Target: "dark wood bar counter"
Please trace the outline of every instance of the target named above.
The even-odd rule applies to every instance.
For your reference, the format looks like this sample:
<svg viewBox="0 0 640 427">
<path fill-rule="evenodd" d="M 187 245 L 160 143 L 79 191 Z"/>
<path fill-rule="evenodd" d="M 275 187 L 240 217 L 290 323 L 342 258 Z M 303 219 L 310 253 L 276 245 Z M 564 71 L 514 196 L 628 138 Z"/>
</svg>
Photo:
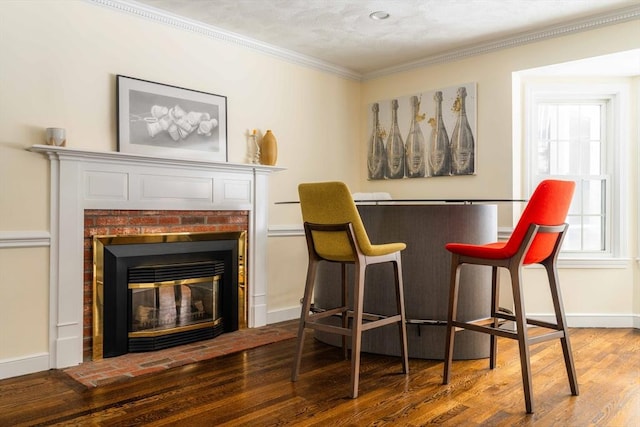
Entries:
<svg viewBox="0 0 640 427">
<path fill-rule="evenodd" d="M 418 203 L 414 201 L 359 202 L 358 208 L 372 243 L 405 242 L 407 247 L 402 256 L 406 308 L 409 357 L 415 358 L 443 359 L 444 351 L 450 269 L 450 255 L 444 247 L 447 242 L 461 242 L 479 244 L 497 241 L 497 206 L 476 201 L 460 201 L 456 203 Z M 464 266 L 461 276 L 461 287 L 465 290 L 461 295 L 458 315 L 465 319 L 489 317 L 491 269 L 473 266 Z M 367 270 L 365 294 L 365 312 L 394 314 L 395 304 L 392 281 L 392 269 L 387 265 L 372 265 Z M 315 293 L 315 307 L 320 308 L 338 306 L 339 297 L 340 266 L 325 263 L 321 267 L 319 279 Z M 400 355 L 397 326 L 391 326 L 369 331 L 363 335 L 362 351 L 379 354 Z M 489 336 L 464 331 L 456 335 L 455 359 L 472 359 L 489 357 Z M 316 332 L 318 340 L 340 346 L 340 338 Z M 335 281 L 335 286 L 322 285 Z"/>
</svg>

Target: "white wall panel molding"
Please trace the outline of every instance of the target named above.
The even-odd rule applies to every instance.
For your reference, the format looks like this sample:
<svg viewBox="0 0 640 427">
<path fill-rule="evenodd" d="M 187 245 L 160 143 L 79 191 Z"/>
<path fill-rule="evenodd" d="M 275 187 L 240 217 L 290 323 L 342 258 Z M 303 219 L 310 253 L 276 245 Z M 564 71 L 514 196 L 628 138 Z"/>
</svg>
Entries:
<svg viewBox="0 0 640 427">
<path fill-rule="evenodd" d="M 283 237 L 300 236 L 304 237 L 304 229 L 302 224 L 289 224 L 285 225 L 273 225 L 269 226 L 268 233 L 269 237 Z"/>
<path fill-rule="evenodd" d="M 13 248 L 36 247 L 48 247 L 50 244 L 50 235 L 48 231 L 6 231 L 4 232 L 0 232 L 0 248 Z"/>
</svg>

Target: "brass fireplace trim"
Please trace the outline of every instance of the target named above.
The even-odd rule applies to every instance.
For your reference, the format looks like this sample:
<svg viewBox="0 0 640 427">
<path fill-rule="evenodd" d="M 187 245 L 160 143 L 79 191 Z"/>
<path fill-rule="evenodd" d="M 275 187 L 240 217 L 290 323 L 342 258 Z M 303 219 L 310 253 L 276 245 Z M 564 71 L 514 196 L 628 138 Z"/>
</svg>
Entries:
<svg viewBox="0 0 640 427">
<path fill-rule="evenodd" d="M 104 245 L 118 245 L 152 243 L 188 242 L 218 240 L 232 240 L 237 239 L 238 243 L 238 329 L 245 329 L 248 324 L 248 292 L 245 271 L 247 247 L 247 231 L 229 231 L 227 232 L 192 232 L 139 234 L 131 235 L 94 235 L 92 239 L 93 265 L 92 296 L 92 327 L 92 360 L 98 360 L 103 358 L 103 310 L 102 301 L 104 257 Z"/>
<path fill-rule="evenodd" d="M 201 329 L 205 327 L 212 327 L 220 324 L 223 321 L 220 319 L 216 319 L 211 321 L 193 324 L 185 326 L 180 326 L 172 328 L 172 331 L 177 332 L 191 331 L 192 330 Z M 149 332 L 141 331 L 135 332 L 130 332 L 128 337 L 155 337 L 163 335 L 164 331 L 147 331 Z"/>
<path fill-rule="evenodd" d="M 191 278 L 192 279 L 185 279 L 165 281 L 158 282 L 142 283 L 129 283 L 129 289 L 143 289 L 156 288 L 166 286 L 175 285 L 186 285 L 200 283 L 207 281 L 200 278 L 195 279 Z M 203 279 L 209 279 L 219 278 L 221 276 L 212 276 Z"/>
</svg>

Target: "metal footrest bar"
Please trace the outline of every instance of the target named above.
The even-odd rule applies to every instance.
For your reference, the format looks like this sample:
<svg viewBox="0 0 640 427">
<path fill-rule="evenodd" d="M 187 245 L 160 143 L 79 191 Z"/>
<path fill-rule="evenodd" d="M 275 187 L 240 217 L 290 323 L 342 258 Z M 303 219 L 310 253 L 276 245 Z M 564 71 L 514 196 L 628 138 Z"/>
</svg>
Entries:
<svg viewBox="0 0 640 427">
<path fill-rule="evenodd" d="M 406 322 L 408 324 L 414 324 L 420 326 L 446 326 L 448 321 L 444 320 L 420 319 L 407 319 Z"/>
</svg>

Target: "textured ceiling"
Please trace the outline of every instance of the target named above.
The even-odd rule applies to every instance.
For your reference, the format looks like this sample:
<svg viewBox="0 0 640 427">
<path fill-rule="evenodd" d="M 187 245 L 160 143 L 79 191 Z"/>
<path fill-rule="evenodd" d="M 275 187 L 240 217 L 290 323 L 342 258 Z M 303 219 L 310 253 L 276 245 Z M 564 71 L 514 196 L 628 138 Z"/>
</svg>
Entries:
<svg viewBox="0 0 640 427">
<path fill-rule="evenodd" d="M 251 39 L 317 59 L 361 74 L 365 74 L 421 60 L 428 57 L 493 41 L 497 41 L 612 12 L 640 6 L 640 0 L 137 0 L 138 3 Z M 391 18 L 383 21 L 369 19 L 369 13 L 380 10 L 388 12 Z"/>
</svg>

